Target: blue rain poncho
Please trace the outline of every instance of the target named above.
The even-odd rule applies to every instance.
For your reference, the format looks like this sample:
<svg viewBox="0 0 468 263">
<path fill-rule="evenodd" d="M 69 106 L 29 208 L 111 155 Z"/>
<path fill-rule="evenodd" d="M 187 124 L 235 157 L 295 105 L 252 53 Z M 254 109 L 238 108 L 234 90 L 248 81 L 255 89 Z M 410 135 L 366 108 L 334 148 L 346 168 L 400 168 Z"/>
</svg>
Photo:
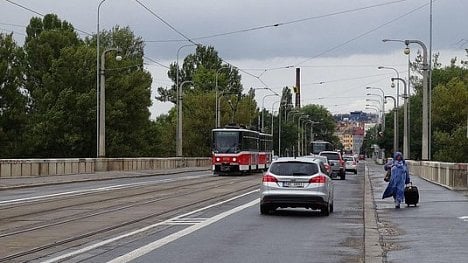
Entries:
<svg viewBox="0 0 468 263">
<path fill-rule="evenodd" d="M 383 194 L 382 199 L 390 197 L 394 197 L 395 201 L 401 204 L 404 200 L 404 192 L 405 184 L 410 183 L 410 179 L 407 166 L 405 161 L 402 156 L 401 152 L 396 152 L 394 155 L 393 161 L 388 162 L 384 167 L 385 170 L 391 169 L 391 177 L 389 182 Z M 400 160 L 396 160 L 399 155 L 401 158 Z"/>
</svg>

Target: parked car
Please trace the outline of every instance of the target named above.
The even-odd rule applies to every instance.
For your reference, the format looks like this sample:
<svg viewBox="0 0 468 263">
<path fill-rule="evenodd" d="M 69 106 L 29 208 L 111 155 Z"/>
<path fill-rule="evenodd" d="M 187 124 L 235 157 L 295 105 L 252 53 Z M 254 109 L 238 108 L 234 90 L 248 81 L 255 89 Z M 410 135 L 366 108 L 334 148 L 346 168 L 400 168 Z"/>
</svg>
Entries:
<svg viewBox="0 0 468 263">
<path fill-rule="evenodd" d="M 335 178 L 339 176 L 341 180 L 345 180 L 346 174 L 346 166 L 345 162 L 342 157 L 340 152 L 336 151 L 323 151 L 318 154 L 321 156 L 326 156 L 328 159 L 332 172 L 330 176 L 333 178 Z"/>
<path fill-rule="evenodd" d="M 343 158 L 346 163 L 346 171 L 350 171 L 354 173 L 355 174 L 357 174 L 357 165 L 358 161 L 355 156 L 343 156 Z"/>
<path fill-rule="evenodd" d="M 272 162 L 267 172 L 263 175 L 261 189 L 261 193 L 260 210 L 261 214 L 268 214 L 274 211 L 278 208 L 289 208 L 301 207 L 311 209 L 320 209 L 321 215 L 328 216 L 333 210 L 333 183 L 330 177 L 327 175 L 324 163 L 321 159 L 315 158 L 302 158 L 284 157 Z"/>
</svg>

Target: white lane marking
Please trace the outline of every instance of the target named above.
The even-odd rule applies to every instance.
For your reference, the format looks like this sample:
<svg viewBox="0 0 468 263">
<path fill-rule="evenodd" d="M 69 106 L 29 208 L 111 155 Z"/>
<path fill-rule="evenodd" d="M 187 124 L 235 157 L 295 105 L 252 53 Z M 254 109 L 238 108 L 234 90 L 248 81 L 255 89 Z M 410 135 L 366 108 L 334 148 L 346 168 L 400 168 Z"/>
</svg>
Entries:
<svg viewBox="0 0 468 263">
<path fill-rule="evenodd" d="M 150 230 L 154 228 L 162 225 L 167 224 L 175 220 L 179 220 L 184 217 L 206 210 L 213 207 L 218 206 L 223 204 L 234 200 L 251 194 L 259 191 L 258 189 L 243 194 L 202 208 L 186 213 L 164 221 L 150 225 L 148 226 L 110 239 L 99 242 L 71 252 L 42 262 L 43 263 L 51 263 L 66 259 L 70 257 L 78 255 L 100 247 L 127 237 L 131 236 Z M 254 201 L 258 203 L 258 200 Z"/>
<path fill-rule="evenodd" d="M 180 231 L 146 245 L 130 252 L 130 253 L 123 255 L 108 262 L 109 263 L 115 263 L 128 262 L 144 255 L 150 252 L 167 244 L 192 233 L 211 224 L 216 222 L 224 218 L 256 204 L 259 202 L 259 198 L 250 202 L 240 206 L 234 208 L 228 211 L 222 213 L 209 219 L 204 222 L 200 223 L 184 229 Z"/>
<path fill-rule="evenodd" d="M 134 183 L 122 184 L 90 189 L 82 190 L 78 190 L 58 193 L 31 197 L 15 199 L 10 200 L 0 201 L 0 206 L 11 204 L 33 202 L 56 197 L 65 196 L 76 196 L 99 192 L 114 190 L 117 190 L 145 185 L 149 185 L 159 183 L 165 183 L 180 180 L 190 179 L 203 177 L 208 175 L 200 175 L 198 176 L 189 176 L 174 178 L 163 179 L 155 181 L 150 181 Z"/>
<path fill-rule="evenodd" d="M 468 216 L 464 216 L 460 217 L 457 217 L 460 219 L 466 222 L 468 222 Z"/>
</svg>

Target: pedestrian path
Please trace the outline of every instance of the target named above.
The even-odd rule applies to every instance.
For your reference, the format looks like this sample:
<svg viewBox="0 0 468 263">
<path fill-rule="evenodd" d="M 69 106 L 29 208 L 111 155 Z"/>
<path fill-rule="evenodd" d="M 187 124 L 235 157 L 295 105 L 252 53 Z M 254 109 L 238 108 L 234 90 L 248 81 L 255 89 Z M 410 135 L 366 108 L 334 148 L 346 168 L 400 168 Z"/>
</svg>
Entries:
<svg viewBox="0 0 468 263">
<path fill-rule="evenodd" d="M 468 255 L 468 220 L 464 220 L 468 217 L 468 197 L 460 192 L 456 192 L 432 183 L 413 175 L 411 177 L 412 184 L 419 187 L 420 201 L 417 207 L 402 205 L 402 209 L 395 209 L 392 198 L 382 199 L 382 194 L 387 184 L 383 180 L 384 174 L 383 165 L 368 164 L 369 175 L 377 216 L 377 222 L 384 253 L 384 262 L 466 262 Z"/>
<path fill-rule="evenodd" d="M 182 173 L 192 171 L 208 171 L 209 167 L 188 167 L 186 168 L 169 169 L 159 170 L 151 170 L 129 171 L 118 171 L 98 172 L 86 174 L 63 175 L 45 176 L 23 177 L 0 178 L 0 190 L 7 189 L 29 187 L 58 184 L 63 184 L 67 183 L 88 181 L 109 180 L 120 178 L 142 177 L 147 176 L 151 176 L 173 174 Z"/>
</svg>

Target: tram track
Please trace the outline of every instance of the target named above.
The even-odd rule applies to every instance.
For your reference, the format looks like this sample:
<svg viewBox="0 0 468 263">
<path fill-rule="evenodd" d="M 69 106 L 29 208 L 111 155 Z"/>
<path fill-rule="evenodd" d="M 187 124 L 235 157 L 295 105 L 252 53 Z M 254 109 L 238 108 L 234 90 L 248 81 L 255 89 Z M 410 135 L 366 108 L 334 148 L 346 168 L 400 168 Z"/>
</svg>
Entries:
<svg viewBox="0 0 468 263">
<path fill-rule="evenodd" d="M 57 217 L 52 220 L 47 222 L 46 224 L 42 223 L 31 224 L 27 226 L 18 227 L 23 229 L 8 232 L 0 231 L 0 238 L 35 230 L 43 229 L 50 226 L 57 225 L 83 219 L 127 209 L 167 200 L 176 196 L 184 196 L 205 191 L 204 189 L 186 193 L 175 192 L 161 197 L 138 200 L 131 202 L 127 202 L 123 205 L 119 204 L 101 208 L 96 212 L 92 211 L 83 213 L 83 212 L 78 213 L 78 216 L 74 214 L 61 217 Z M 18 216 L 0 218 L 0 222 L 4 224 L 8 221 L 20 221 L 25 217 L 32 217 L 43 214 L 53 212 L 58 213 L 60 208 L 69 210 L 76 209 L 81 206 L 90 205 L 98 203 L 102 205 L 102 203 L 108 201 L 113 202 L 139 196 L 151 195 L 157 192 L 160 196 L 162 191 L 169 191 L 177 189 L 183 189 L 184 187 L 197 186 L 201 186 L 204 184 L 209 184 L 223 180 L 221 179 L 212 180 L 203 182 L 192 183 L 170 187 L 162 189 L 157 189 L 147 192 L 123 196 L 118 198 L 112 197 L 88 202 L 77 204 L 73 206 L 66 206 L 57 208 L 57 207 L 34 213 L 23 214 Z M 224 185 L 231 185 L 239 181 L 231 181 Z M 29 210 L 26 206 L 25 210 Z M 6 212 L 2 212 L 3 215 Z"/>
<path fill-rule="evenodd" d="M 173 192 L 163 196 L 134 201 L 130 203 L 120 204 L 103 208 L 98 211 L 90 212 L 92 213 L 66 216 L 45 223 L 27 226 L 22 229 L 18 229 L 1 233 L 0 238 L 5 238 L 19 236 L 22 234 L 40 230 L 44 231 L 48 228 L 59 225 L 66 225 L 71 222 L 78 221 L 84 221 L 92 217 L 103 216 L 110 213 L 113 213 L 129 209 L 178 198 L 195 196 L 206 191 L 206 186 L 210 189 L 223 189 L 223 187 L 230 188 L 234 185 L 238 184 L 240 189 L 234 187 L 234 191 L 222 191 L 215 195 L 209 195 L 208 197 L 188 203 L 169 208 L 162 211 L 153 212 L 137 218 L 109 225 L 100 229 L 88 231 L 84 233 L 71 237 L 63 238 L 59 240 L 51 240 L 49 243 L 23 250 L 23 251 L 12 253 L 4 257 L 0 258 L 0 262 L 8 262 L 14 260 L 19 260 L 23 257 L 38 253 L 42 251 L 51 249 L 99 235 L 108 233 L 115 230 L 150 219 L 161 217 L 169 216 L 182 210 L 197 207 L 207 203 L 228 198 L 241 192 L 246 192 L 259 186 L 256 184 L 244 186 L 244 183 L 247 183 L 253 179 L 250 177 L 241 178 L 236 176 L 236 180 L 231 180 L 227 181 L 226 178 L 221 178 L 204 182 L 200 182 L 179 185 L 162 189 L 159 188 L 145 194 L 150 194 L 156 192 Z M 202 186 L 195 190 L 191 187 L 195 185 Z M 45 256 L 43 254 L 34 256 L 36 259 Z M 97 200 L 93 203 L 101 202 L 103 200 Z M 69 249 L 67 248 L 60 248 L 63 250 Z M 223 184 L 218 183 L 223 180 Z M 139 193 L 138 196 L 144 195 Z M 127 196 L 121 198 L 129 198 Z"/>
</svg>

